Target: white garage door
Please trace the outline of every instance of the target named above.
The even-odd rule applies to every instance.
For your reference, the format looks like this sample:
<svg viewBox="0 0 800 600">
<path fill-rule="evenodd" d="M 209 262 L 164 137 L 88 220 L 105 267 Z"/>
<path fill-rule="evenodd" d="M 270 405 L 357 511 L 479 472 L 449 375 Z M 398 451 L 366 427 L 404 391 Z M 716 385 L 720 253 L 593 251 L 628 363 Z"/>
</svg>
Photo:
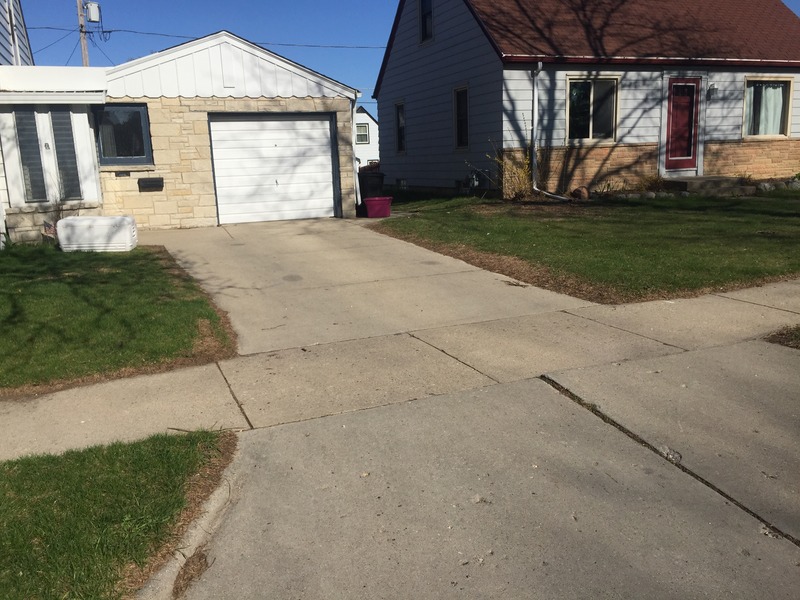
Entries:
<svg viewBox="0 0 800 600">
<path fill-rule="evenodd" d="M 330 117 L 320 115 L 290 116 L 275 115 L 264 117 L 231 118 L 227 117 L 212 118 L 210 126 L 215 181 L 220 224 L 323 217 L 334 216 L 334 185 Z"/>
</svg>

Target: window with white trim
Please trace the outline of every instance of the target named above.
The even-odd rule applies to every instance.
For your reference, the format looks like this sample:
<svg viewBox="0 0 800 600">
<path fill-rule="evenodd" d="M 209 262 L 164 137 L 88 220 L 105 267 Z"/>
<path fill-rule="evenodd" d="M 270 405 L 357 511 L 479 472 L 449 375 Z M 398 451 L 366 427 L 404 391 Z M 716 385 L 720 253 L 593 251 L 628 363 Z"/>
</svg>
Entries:
<svg viewBox="0 0 800 600">
<path fill-rule="evenodd" d="M 617 81 L 613 79 L 570 79 L 568 83 L 568 139 L 572 140 L 591 139 L 615 139 L 616 129 L 616 113 Z"/>
<path fill-rule="evenodd" d="M 369 135 L 369 125 L 365 123 L 363 124 L 356 124 L 356 144 L 370 144 Z"/>
<path fill-rule="evenodd" d="M 746 83 L 745 96 L 745 136 L 773 135 L 787 135 L 790 92 L 790 82 L 777 80 L 758 80 L 748 79 Z"/>
<path fill-rule="evenodd" d="M 64 106 L 37 107 L 27 106 L 16 106 L 13 113 L 16 130 L 25 203 L 71 200 L 80 200 L 82 196 L 72 119 L 69 108 Z"/>
</svg>

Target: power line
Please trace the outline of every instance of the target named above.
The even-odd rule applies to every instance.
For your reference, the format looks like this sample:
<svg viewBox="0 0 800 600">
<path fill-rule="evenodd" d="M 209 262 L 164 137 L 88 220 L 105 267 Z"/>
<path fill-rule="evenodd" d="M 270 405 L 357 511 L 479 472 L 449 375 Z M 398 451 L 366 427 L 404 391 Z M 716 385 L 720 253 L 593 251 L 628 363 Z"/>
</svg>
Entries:
<svg viewBox="0 0 800 600">
<path fill-rule="evenodd" d="M 68 31 L 68 33 L 49 44 L 38 50 L 33 51 L 34 54 L 41 52 L 57 44 L 62 41 L 68 37 L 73 33 L 78 31 L 77 29 L 73 29 Z"/>
<path fill-rule="evenodd" d="M 80 38 L 76 43 L 65 64 L 65 66 L 68 65 L 77 48 L 80 43 Z"/>
<path fill-rule="evenodd" d="M 101 46 L 97 44 L 97 43 L 93 38 L 93 36 L 89 36 L 89 40 L 95 48 L 97 48 L 106 58 L 112 66 L 116 66 L 116 64 L 104 51 Z"/>
<path fill-rule="evenodd" d="M 328 49 L 370 49 L 385 50 L 385 46 L 355 45 L 333 44 L 334 45 L 318 44 L 286 43 L 264 41 L 266 42 L 253 42 L 257 45 L 264 46 L 297 47 Z M 197 37 L 177 34 L 170 34 L 155 32 L 149 32 L 126 29 L 109 29 L 100 31 L 102 34 L 123 33 L 160 37 L 191 40 L 197 39 Z M 46 26 L 39 26 L 37 27 L 28 27 L 27 30 L 38 30 L 75 31 L 74 29 L 69 29 L 60 27 Z"/>
</svg>

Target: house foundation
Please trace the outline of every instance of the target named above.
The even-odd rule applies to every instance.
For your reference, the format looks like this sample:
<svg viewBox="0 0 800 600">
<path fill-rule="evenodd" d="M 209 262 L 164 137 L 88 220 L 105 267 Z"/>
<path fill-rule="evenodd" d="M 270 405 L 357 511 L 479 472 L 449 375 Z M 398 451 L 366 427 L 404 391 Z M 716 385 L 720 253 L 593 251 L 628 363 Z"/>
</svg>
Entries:
<svg viewBox="0 0 800 600">
<path fill-rule="evenodd" d="M 704 148 L 704 175 L 733 176 L 760 179 L 769 179 L 788 178 L 800 173 L 800 139 L 749 139 L 744 140 L 717 142 L 706 142 Z"/>
</svg>

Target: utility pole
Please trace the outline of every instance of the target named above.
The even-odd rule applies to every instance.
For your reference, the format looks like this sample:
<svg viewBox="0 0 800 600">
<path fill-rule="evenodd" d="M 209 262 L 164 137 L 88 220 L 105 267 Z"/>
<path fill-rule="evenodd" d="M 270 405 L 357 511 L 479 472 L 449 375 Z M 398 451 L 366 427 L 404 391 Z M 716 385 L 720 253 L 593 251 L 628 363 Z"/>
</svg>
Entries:
<svg viewBox="0 0 800 600">
<path fill-rule="evenodd" d="M 79 28 L 80 39 L 82 59 L 82 63 L 84 67 L 89 67 L 89 56 L 86 36 L 85 17 L 83 4 L 83 0 L 77 0 L 77 5 Z"/>
</svg>

